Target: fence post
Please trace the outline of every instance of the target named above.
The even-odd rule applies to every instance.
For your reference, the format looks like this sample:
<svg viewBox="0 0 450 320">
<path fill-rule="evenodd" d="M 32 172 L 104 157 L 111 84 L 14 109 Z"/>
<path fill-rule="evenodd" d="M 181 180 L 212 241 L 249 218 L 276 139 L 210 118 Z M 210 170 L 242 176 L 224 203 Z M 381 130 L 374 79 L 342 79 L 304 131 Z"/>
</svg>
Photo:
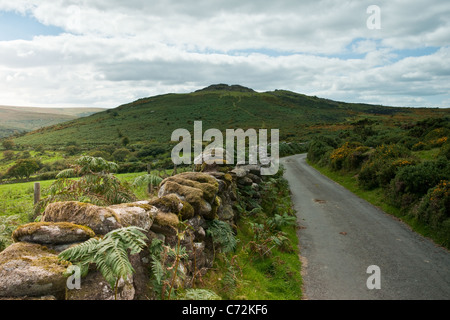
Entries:
<svg viewBox="0 0 450 320">
<path fill-rule="evenodd" d="M 149 182 L 147 189 L 148 193 L 151 194 L 153 193 L 153 185 L 150 183 Z M 151 165 L 149 162 L 147 165 L 147 173 L 150 174 L 151 174 Z"/>
<path fill-rule="evenodd" d="M 40 191 L 41 187 L 40 189 L 40 184 L 39 182 L 35 182 L 34 185 L 34 205 L 35 205 L 40 201 L 40 197 L 41 193 Z"/>
</svg>

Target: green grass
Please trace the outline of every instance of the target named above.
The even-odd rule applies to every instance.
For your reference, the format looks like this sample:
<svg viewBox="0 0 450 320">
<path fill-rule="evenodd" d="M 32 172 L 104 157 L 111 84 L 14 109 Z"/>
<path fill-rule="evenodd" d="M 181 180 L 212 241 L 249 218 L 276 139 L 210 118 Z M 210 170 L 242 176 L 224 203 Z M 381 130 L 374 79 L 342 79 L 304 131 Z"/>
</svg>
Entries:
<svg viewBox="0 0 450 320">
<path fill-rule="evenodd" d="M 25 183 L 6 184 L 0 185 L 0 216 L 18 215 L 22 218 L 20 220 L 24 223 L 28 221 L 33 211 L 34 182 L 23 182 Z M 48 180 L 49 181 L 41 181 L 41 190 L 43 191 L 51 185 L 52 181 Z"/>
<path fill-rule="evenodd" d="M 294 250 L 290 252 L 283 251 L 277 248 L 271 249 L 270 254 L 262 258 L 255 255 L 249 255 L 248 251 L 245 247 L 253 238 L 253 234 L 249 226 L 247 221 L 243 219 L 238 224 L 238 231 L 237 238 L 239 242 L 236 252 L 233 253 L 236 276 L 235 282 L 231 283 L 227 279 L 227 274 L 229 271 L 229 266 L 221 255 L 216 258 L 213 269 L 209 271 L 203 280 L 203 286 L 219 294 L 223 299 L 230 300 L 302 300 L 302 289 L 301 264 L 299 259 L 298 242 L 298 238 L 294 227 L 286 227 L 281 230 L 286 233 Z"/>
<path fill-rule="evenodd" d="M 432 148 L 434 149 L 427 150 L 413 151 L 412 154 L 422 160 L 435 160 L 439 154 L 440 148 Z"/>
<path fill-rule="evenodd" d="M 30 158 L 39 161 L 43 164 L 49 164 L 54 162 L 58 160 L 64 160 L 66 159 L 70 161 L 77 157 L 65 157 L 63 151 L 46 151 L 42 153 L 31 150 L 30 152 L 29 150 Z M 10 167 L 14 165 L 17 159 L 21 158 L 23 151 L 19 151 L 13 150 L 14 155 L 14 159 L 10 160 L 6 160 L 3 153 L 7 150 L 0 150 L 0 172 L 5 173 Z"/>
<path fill-rule="evenodd" d="M 34 182 L 21 182 L 23 183 L 3 184 L 0 185 L 0 216 L 20 215 L 22 223 L 28 222 L 29 217 L 32 213 L 33 209 L 34 187 Z M 146 173 L 145 171 L 140 173 L 117 174 L 116 176 L 123 182 L 131 184 L 135 178 Z M 132 187 L 133 191 L 139 199 L 144 199 L 148 198 L 148 194 L 146 192 L 146 186 L 142 187 Z M 46 189 L 56 180 L 48 180 L 44 181 L 40 181 L 41 187 L 41 197 L 45 197 L 47 194 Z"/>
<path fill-rule="evenodd" d="M 359 187 L 354 173 L 345 173 L 338 171 L 334 171 L 327 167 L 322 167 L 309 161 L 307 163 L 324 175 L 336 182 L 363 199 L 387 213 L 392 215 L 404 222 L 414 231 L 421 235 L 430 239 L 439 245 L 443 245 L 447 242 L 446 237 L 431 228 L 422 222 L 419 221 L 411 215 L 406 212 L 402 212 L 399 208 L 393 206 L 387 203 L 382 187 L 371 190 L 364 190 Z M 426 155 L 430 153 L 420 153 L 426 157 Z M 422 159 L 426 159 L 423 156 Z"/>
<path fill-rule="evenodd" d="M 277 246 L 270 243 L 264 250 L 265 254 L 261 255 L 254 250 L 250 243 L 253 242 L 262 243 L 252 227 L 252 223 L 261 223 L 268 220 L 270 210 L 268 206 L 272 206 L 278 214 L 290 207 L 289 215 L 295 215 L 292 206 L 290 195 L 286 186 L 282 186 L 281 189 L 268 191 L 278 195 L 275 200 L 276 204 L 269 201 L 264 205 L 261 212 L 254 214 L 244 213 L 239 219 L 237 226 L 237 234 L 238 244 L 236 250 L 226 256 L 222 254 L 216 255 L 213 269 L 209 271 L 202 282 L 202 286 L 212 290 L 220 295 L 223 299 L 232 300 L 302 300 L 302 287 L 301 264 L 299 257 L 299 243 L 297 235 L 297 226 L 289 225 L 280 229 L 288 239 L 287 246 Z M 273 235 L 275 231 L 268 231 Z"/>
<path fill-rule="evenodd" d="M 239 286 L 235 294 L 236 297 L 244 297 L 250 300 L 300 300 L 302 297 L 301 287 L 302 283 L 300 271 L 301 267 L 298 252 L 298 240 L 295 228 L 291 227 L 286 227 L 281 230 L 286 233 L 295 252 L 284 252 L 278 249 L 272 249 L 270 257 L 262 258 L 257 257 L 249 260 L 249 257 L 244 254 L 238 257 L 241 264 L 246 263 L 242 270 L 243 276 L 242 281 L 245 285 Z M 252 233 L 244 221 L 241 222 L 238 237 L 242 243 L 247 243 L 252 240 Z"/>
</svg>

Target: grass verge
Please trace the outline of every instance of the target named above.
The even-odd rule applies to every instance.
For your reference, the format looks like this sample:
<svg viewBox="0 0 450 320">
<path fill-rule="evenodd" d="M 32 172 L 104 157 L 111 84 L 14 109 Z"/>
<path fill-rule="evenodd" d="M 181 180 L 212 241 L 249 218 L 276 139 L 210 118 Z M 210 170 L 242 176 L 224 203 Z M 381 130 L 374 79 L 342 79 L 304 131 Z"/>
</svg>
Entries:
<svg viewBox="0 0 450 320">
<path fill-rule="evenodd" d="M 231 253 L 218 255 L 215 260 L 213 269 L 209 271 L 203 280 L 203 286 L 219 294 L 223 299 L 232 300 L 300 300 L 302 296 L 302 290 L 301 263 L 299 258 L 298 239 L 296 232 L 297 228 L 295 213 L 292 208 L 289 188 L 285 180 L 280 176 L 266 184 L 262 193 L 263 199 L 261 207 L 249 212 L 243 212 L 237 226 L 238 230 L 237 235 L 238 244 L 236 250 Z"/>
</svg>

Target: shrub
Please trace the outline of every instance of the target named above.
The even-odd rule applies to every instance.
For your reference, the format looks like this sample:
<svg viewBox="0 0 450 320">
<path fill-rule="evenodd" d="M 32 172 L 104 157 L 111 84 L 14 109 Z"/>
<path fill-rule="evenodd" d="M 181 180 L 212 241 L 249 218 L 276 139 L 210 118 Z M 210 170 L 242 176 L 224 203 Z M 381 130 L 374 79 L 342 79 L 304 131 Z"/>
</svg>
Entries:
<svg viewBox="0 0 450 320">
<path fill-rule="evenodd" d="M 11 150 L 15 145 L 14 141 L 9 139 L 2 141 L 2 145 L 5 150 Z"/>
<path fill-rule="evenodd" d="M 444 243 L 441 244 L 448 246 L 450 243 L 450 182 L 447 180 L 441 180 L 438 185 L 428 191 L 427 195 L 424 196 L 414 212 L 415 217 L 419 220 L 427 224 L 438 232 L 442 237 Z"/>
<path fill-rule="evenodd" d="M 24 178 L 28 179 L 31 175 L 40 169 L 40 165 L 37 161 L 30 159 L 20 159 L 22 160 L 18 160 L 16 164 L 9 168 L 7 172 L 7 176 L 12 177 L 14 177 L 18 179 Z"/>
<path fill-rule="evenodd" d="M 122 228 L 111 231 L 102 238 L 93 238 L 80 244 L 62 251 L 58 256 L 61 260 L 67 260 L 80 267 L 82 275 L 87 275 L 90 264 L 94 264 L 101 273 L 104 278 L 114 290 L 115 294 L 115 299 L 117 299 L 117 290 L 119 279 L 126 279 L 135 272 L 127 255 L 138 254 L 146 245 L 147 236 L 145 234 L 145 230 L 131 225 L 130 227 Z"/>
<path fill-rule="evenodd" d="M 445 143 L 447 142 L 448 138 L 446 137 L 440 137 L 442 138 L 435 139 L 430 141 L 430 145 L 432 148 L 436 147 L 440 147 Z"/>
<path fill-rule="evenodd" d="M 392 144 L 390 145 L 382 145 L 378 147 L 373 151 L 368 160 L 363 165 L 358 176 L 358 183 L 362 188 L 370 190 L 380 186 L 384 187 L 388 185 L 390 181 L 394 178 L 399 168 L 405 166 L 414 164 L 414 160 L 409 157 L 410 152 L 406 147 L 396 144 Z"/>
<path fill-rule="evenodd" d="M 441 180 L 446 180 L 450 179 L 449 174 L 449 167 L 448 163 L 441 161 L 426 161 L 417 165 L 402 167 L 395 176 L 396 183 L 401 187 L 399 191 L 403 193 L 411 193 L 420 196 L 425 195 L 429 189 L 436 185 Z"/>
<path fill-rule="evenodd" d="M 65 148 L 65 153 L 70 156 L 73 156 L 80 153 L 81 151 L 81 149 L 75 145 L 70 145 Z"/>
<path fill-rule="evenodd" d="M 440 157 L 447 158 L 445 159 L 450 160 L 450 144 L 448 141 L 447 143 L 443 144 L 439 151 L 439 152 L 438 156 Z"/>
<path fill-rule="evenodd" d="M 309 160 L 315 163 L 319 161 L 328 151 L 332 151 L 333 147 L 328 144 L 327 143 L 320 140 L 315 140 L 310 143 L 310 144 L 307 157 L 308 159 Z"/>
<path fill-rule="evenodd" d="M 429 190 L 427 194 L 423 197 L 416 211 L 414 212 L 416 217 L 420 220 L 434 227 L 438 227 L 442 225 L 444 221 L 450 219 L 450 181 L 446 180 L 441 180 L 436 186 Z"/>
<path fill-rule="evenodd" d="M 371 148 L 363 146 L 358 142 L 345 142 L 341 147 L 336 149 L 331 152 L 330 157 L 330 165 L 332 169 L 337 170 L 344 169 L 349 170 L 353 170 L 359 168 L 363 161 L 367 159 L 368 155 L 365 153 Z"/>
<path fill-rule="evenodd" d="M 122 162 L 126 160 L 126 158 L 130 155 L 130 151 L 128 149 L 124 148 L 120 148 L 113 152 L 112 156 L 114 160 L 119 161 L 117 162 Z"/>
<path fill-rule="evenodd" d="M 377 175 L 378 184 L 381 186 L 385 186 L 389 184 L 392 179 L 396 177 L 395 176 L 398 170 L 403 167 L 413 165 L 416 163 L 415 160 L 411 159 L 404 158 L 400 158 L 400 159 L 391 160 L 390 162 L 384 163 L 384 165 L 380 167 L 378 172 Z"/>
<path fill-rule="evenodd" d="M 381 167 L 383 166 L 384 162 L 380 160 L 376 159 L 376 160 L 369 161 L 364 164 L 361 169 L 358 175 L 358 184 L 363 188 L 369 190 L 373 189 L 379 186 L 379 182 L 377 178 L 377 175 Z"/>
<path fill-rule="evenodd" d="M 14 157 L 14 152 L 10 150 L 7 150 L 3 152 L 4 160 L 9 161 L 13 159 Z"/>
<path fill-rule="evenodd" d="M 96 150 L 89 153 L 90 156 L 95 157 L 100 157 L 104 159 L 109 161 L 111 160 L 111 156 L 108 152 L 100 150 Z"/>
<path fill-rule="evenodd" d="M 424 142 L 420 141 L 419 142 L 413 145 L 411 149 L 411 150 L 415 151 L 424 150 L 426 148 L 426 144 Z"/>
</svg>

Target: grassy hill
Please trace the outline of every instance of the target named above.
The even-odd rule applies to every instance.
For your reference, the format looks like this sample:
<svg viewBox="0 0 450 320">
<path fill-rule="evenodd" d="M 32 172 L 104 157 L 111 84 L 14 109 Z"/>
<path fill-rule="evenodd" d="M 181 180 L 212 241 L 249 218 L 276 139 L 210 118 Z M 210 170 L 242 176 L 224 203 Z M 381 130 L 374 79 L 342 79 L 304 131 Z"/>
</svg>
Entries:
<svg viewBox="0 0 450 320">
<path fill-rule="evenodd" d="M 48 126 L 86 116 L 104 110 L 99 108 L 46 108 L 24 107 L 0 106 L 0 138 L 6 137 L 16 133 L 31 131 L 43 127 Z"/>
<path fill-rule="evenodd" d="M 280 129 L 280 139 L 285 140 L 302 140 L 324 129 L 333 130 L 339 126 L 342 127 L 358 118 L 384 119 L 394 127 L 400 121 L 418 120 L 427 117 L 439 117 L 450 114 L 450 109 L 432 109 L 400 108 L 375 105 L 349 103 L 334 101 L 283 90 L 258 93 L 251 89 L 236 85 L 232 86 L 222 84 L 210 86 L 192 93 L 180 94 L 166 94 L 145 98 L 83 118 L 73 120 L 36 130 L 14 140 L 17 145 L 34 147 L 43 143 L 48 146 L 62 146 L 75 141 L 78 145 L 93 146 L 98 145 L 117 144 L 125 135 L 132 143 L 143 142 L 155 142 L 164 143 L 169 141 L 174 129 L 183 128 L 193 131 L 193 121 L 198 120 L 203 121 L 203 129 L 216 128 L 223 130 L 230 128 Z"/>
</svg>

